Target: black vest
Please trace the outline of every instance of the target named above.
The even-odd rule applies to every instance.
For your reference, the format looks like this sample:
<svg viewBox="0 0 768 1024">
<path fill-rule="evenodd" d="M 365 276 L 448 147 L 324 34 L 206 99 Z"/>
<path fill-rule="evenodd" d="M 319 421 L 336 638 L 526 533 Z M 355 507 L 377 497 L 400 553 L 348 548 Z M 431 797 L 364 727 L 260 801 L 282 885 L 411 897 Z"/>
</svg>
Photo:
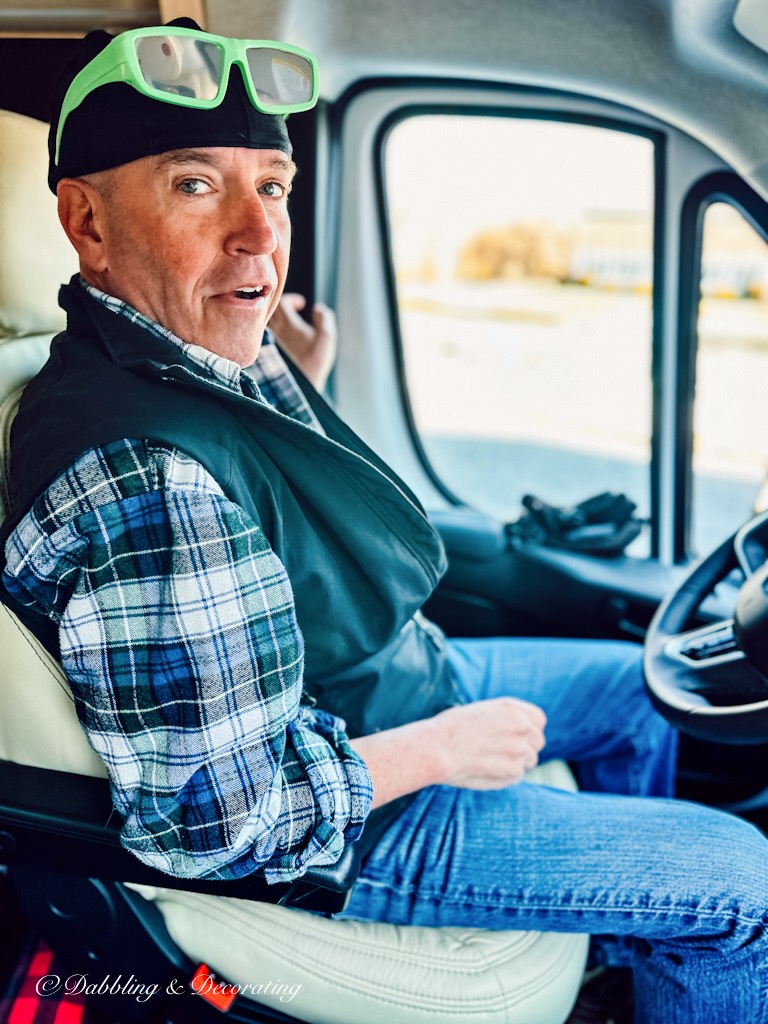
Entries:
<svg viewBox="0 0 768 1024">
<path fill-rule="evenodd" d="M 0 534 L 1 552 L 7 536 L 49 484 L 84 451 L 125 437 L 168 443 L 190 455 L 209 471 L 228 497 L 252 516 L 285 566 L 294 590 L 297 618 L 305 640 L 305 693 L 322 707 L 344 718 L 352 737 L 427 717 L 459 701 L 440 631 L 417 612 L 445 570 L 445 553 L 415 495 L 336 415 L 296 368 L 291 368 L 327 436 L 214 381 L 175 345 L 108 309 L 74 284 L 62 288 L 60 300 L 68 314 L 68 330 L 54 339 L 47 364 L 25 390 L 12 431 L 10 464 L 12 511 Z M 43 624 L 24 618 L 50 647 Z"/>
</svg>

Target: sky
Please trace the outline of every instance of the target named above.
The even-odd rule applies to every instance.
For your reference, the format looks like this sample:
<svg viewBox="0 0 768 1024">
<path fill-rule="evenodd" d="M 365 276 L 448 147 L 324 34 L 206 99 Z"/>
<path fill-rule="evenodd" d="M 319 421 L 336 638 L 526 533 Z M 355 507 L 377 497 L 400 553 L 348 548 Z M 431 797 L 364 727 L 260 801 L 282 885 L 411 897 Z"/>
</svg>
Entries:
<svg viewBox="0 0 768 1024">
<path fill-rule="evenodd" d="M 483 229 L 546 218 L 564 229 L 582 218 L 584 211 L 651 213 L 653 201 L 653 144 L 645 137 L 593 126 L 514 118 L 431 114 L 413 117 L 397 124 L 388 137 L 386 150 L 387 190 L 392 222 L 407 244 L 418 245 L 420 239 L 452 247 Z"/>
</svg>

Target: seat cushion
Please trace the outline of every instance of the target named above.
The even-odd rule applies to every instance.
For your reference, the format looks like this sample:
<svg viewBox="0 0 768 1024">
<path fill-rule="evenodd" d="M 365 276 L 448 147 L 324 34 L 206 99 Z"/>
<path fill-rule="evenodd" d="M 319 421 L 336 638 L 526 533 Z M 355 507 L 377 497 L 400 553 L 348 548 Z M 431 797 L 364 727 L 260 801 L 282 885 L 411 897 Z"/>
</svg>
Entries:
<svg viewBox="0 0 768 1024">
<path fill-rule="evenodd" d="M 196 962 L 203 962 L 227 982 L 242 987 L 242 994 L 315 1024 L 438 1024 L 563 1024 L 577 995 L 586 959 L 587 936 L 531 932 L 492 932 L 480 929 L 403 927 L 382 923 L 334 920 L 280 907 L 172 890 L 131 886 L 157 905 L 174 940 Z M 530 780 L 573 789 L 573 779 L 562 762 L 550 762 L 530 773 Z"/>
</svg>

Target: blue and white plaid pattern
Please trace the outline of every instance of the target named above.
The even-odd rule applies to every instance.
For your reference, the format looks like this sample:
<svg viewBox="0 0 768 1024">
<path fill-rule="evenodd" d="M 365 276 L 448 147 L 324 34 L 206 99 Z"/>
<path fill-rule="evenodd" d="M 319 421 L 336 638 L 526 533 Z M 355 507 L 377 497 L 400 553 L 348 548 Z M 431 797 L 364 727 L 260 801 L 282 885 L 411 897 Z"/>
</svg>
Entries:
<svg viewBox="0 0 768 1024">
<path fill-rule="evenodd" d="M 226 496 L 207 470 L 181 452 L 142 440 L 124 440 L 84 454 L 40 497 L 8 541 L 4 584 L 18 600 L 49 615 L 58 624 L 63 667 L 72 685 L 79 717 L 94 748 L 108 766 L 115 805 L 125 818 L 121 841 L 142 860 L 173 875 L 233 879 L 263 867 L 268 881 L 281 882 L 300 876 L 309 866 L 334 862 L 361 831 L 371 803 L 371 780 L 365 765 L 350 748 L 341 719 L 301 704 L 303 646 L 287 573 L 258 526 Z M 228 385 L 240 389 L 239 373 Z"/>
</svg>

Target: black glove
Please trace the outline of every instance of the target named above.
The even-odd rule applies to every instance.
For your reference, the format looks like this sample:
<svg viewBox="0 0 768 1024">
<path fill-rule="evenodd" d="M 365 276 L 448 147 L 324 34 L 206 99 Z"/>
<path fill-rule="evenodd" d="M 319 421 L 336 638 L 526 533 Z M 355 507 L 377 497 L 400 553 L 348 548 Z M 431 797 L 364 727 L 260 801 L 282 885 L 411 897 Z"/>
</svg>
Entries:
<svg viewBox="0 0 768 1024">
<path fill-rule="evenodd" d="M 623 494 L 604 492 L 571 507 L 561 508 L 549 505 L 533 495 L 526 495 L 522 500 L 525 511 L 518 521 L 509 526 L 509 533 L 514 540 L 605 556 L 619 555 L 638 535 L 644 523 L 634 515 L 637 506 Z"/>
</svg>

